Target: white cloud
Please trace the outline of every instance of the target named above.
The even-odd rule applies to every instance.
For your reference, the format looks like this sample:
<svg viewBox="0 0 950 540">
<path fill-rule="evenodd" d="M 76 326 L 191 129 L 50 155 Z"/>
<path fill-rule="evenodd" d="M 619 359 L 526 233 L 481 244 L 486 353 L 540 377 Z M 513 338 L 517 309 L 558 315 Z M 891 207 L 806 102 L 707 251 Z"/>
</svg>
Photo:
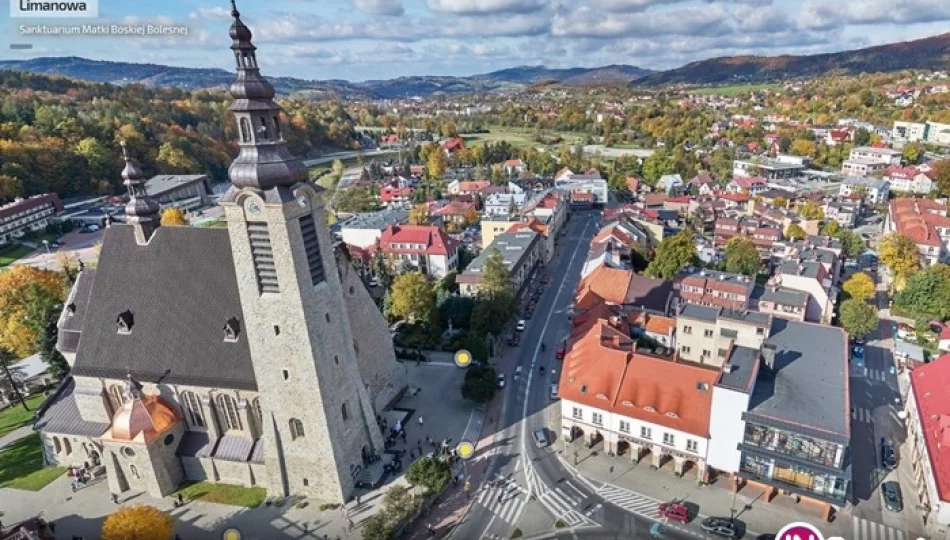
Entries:
<svg viewBox="0 0 950 540">
<path fill-rule="evenodd" d="M 396 16 L 404 15 L 404 9 L 401 0 L 353 0 L 354 6 L 359 10 L 365 13 L 377 15 Z"/>
<path fill-rule="evenodd" d="M 505 13 L 528 13 L 540 10 L 549 3 L 545 0 L 426 0 L 426 5 L 431 10 L 444 13 L 465 14 L 469 15 L 478 14 Z"/>
<path fill-rule="evenodd" d="M 946 0 L 864 0 L 848 2 L 825 2 L 811 1 L 804 4 L 800 12 L 799 21 L 804 28 L 821 29 L 834 28 L 853 25 L 891 24 L 903 24 L 926 23 L 950 20 L 950 3 Z"/>
<path fill-rule="evenodd" d="M 220 6 L 217 6 L 209 8 L 199 8 L 189 14 L 189 18 L 192 19 L 223 20 L 230 20 L 231 17 L 230 10 Z"/>
<path fill-rule="evenodd" d="M 702 35 L 717 34 L 725 35 L 731 33 L 728 14 L 718 3 L 707 6 L 691 6 L 678 9 L 631 14 L 614 14 L 606 17 L 598 10 L 585 6 L 575 10 L 559 13 L 555 16 L 552 26 L 552 35 L 567 38 L 616 38 L 636 36 L 654 36 L 696 34 Z"/>
</svg>

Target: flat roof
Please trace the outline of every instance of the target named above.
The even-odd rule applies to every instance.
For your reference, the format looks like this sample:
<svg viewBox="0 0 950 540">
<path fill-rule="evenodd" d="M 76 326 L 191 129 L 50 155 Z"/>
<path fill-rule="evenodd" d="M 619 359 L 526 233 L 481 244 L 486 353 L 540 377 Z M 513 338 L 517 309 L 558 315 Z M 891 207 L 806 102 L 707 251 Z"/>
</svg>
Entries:
<svg viewBox="0 0 950 540">
<path fill-rule="evenodd" d="M 720 313 L 720 318 L 741 322 L 758 326 L 768 326 L 770 321 L 770 317 L 769 315 L 753 311 L 745 310 L 738 310 L 723 308 Z"/>
<path fill-rule="evenodd" d="M 467 267 L 459 277 L 480 275 L 486 262 L 492 251 L 497 249 L 501 254 L 508 269 L 514 271 L 521 262 L 531 246 L 538 239 L 538 233 L 530 230 L 521 230 L 514 233 L 505 232 L 496 236 L 490 245 L 483 250 Z"/>
<path fill-rule="evenodd" d="M 716 385 L 740 392 L 749 393 L 752 389 L 752 383 L 758 370 L 759 360 L 759 351 L 753 348 L 738 346 L 733 346 Z"/>
<path fill-rule="evenodd" d="M 363 229 L 384 230 L 387 226 L 407 223 L 409 215 L 408 208 L 398 207 L 387 207 L 387 209 L 375 212 L 358 213 L 341 223 L 341 228 L 346 229 Z"/>
<path fill-rule="evenodd" d="M 163 175 L 157 175 L 148 180 L 145 187 L 148 194 L 153 197 L 158 197 L 170 191 L 190 186 L 203 180 L 208 180 L 207 175 L 173 175 L 165 174 Z"/>
<path fill-rule="evenodd" d="M 759 371 L 749 406 L 749 414 L 781 425 L 786 429 L 846 445 L 850 442 L 850 390 L 848 370 L 848 341 L 844 329 L 810 323 L 774 318 L 770 336 L 764 343 L 775 347 L 775 372 L 763 366 Z"/>
<path fill-rule="evenodd" d="M 680 317 L 686 317 L 699 320 L 703 320 L 709 322 L 716 322 L 719 315 L 719 308 L 703 306 L 695 304 L 689 303 L 682 308 L 679 314 Z"/>
<path fill-rule="evenodd" d="M 803 306 L 807 304 L 809 296 L 806 292 L 788 288 L 780 287 L 773 290 L 766 287 L 755 287 L 752 297 L 757 299 L 776 303 L 786 305 Z"/>
</svg>

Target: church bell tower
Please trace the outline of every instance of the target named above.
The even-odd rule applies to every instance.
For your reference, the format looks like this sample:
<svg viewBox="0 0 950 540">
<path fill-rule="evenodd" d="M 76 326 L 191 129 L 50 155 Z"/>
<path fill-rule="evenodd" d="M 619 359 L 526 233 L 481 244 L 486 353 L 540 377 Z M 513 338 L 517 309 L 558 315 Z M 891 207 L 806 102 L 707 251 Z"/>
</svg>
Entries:
<svg viewBox="0 0 950 540">
<path fill-rule="evenodd" d="M 382 452 L 383 445 L 372 404 L 360 375 L 349 319 L 331 238 L 318 192 L 301 161 L 290 154 L 281 136 L 280 108 L 274 101 L 274 89 L 260 73 L 250 29 L 244 24 L 232 0 L 232 46 L 237 66 L 237 76 L 229 91 L 234 99 L 230 109 L 236 121 L 240 153 L 228 169 L 233 187 L 222 197 L 237 276 L 245 326 L 262 406 L 267 491 L 274 495 L 301 495 L 331 502 L 344 502 L 350 498 L 363 467 L 362 456 Z"/>
</svg>

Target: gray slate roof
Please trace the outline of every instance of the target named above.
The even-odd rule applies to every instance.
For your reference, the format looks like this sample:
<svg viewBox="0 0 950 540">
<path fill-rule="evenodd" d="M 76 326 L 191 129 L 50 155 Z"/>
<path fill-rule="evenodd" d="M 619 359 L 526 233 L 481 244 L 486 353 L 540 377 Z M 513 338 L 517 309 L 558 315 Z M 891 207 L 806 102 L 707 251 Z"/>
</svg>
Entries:
<svg viewBox="0 0 950 540">
<path fill-rule="evenodd" d="M 60 434 L 88 437 L 100 437 L 111 425 L 106 422 L 96 422 L 84 420 L 80 414 L 74 398 L 75 380 L 69 376 L 36 413 L 37 420 L 33 428 L 47 433 Z"/>
<path fill-rule="evenodd" d="M 791 275 L 800 276 L 817 279 L 821 267 L 821 263 L 813 261 L 803 261 L 800 265 L 797 261 L 789 260 L 782 264 L 779 270 L 782 275 Z"/>
<path fill-rule="evenodd" d="M 154 382 L 161 379 L 165 382 L 253 390 L 257 389 L 245 333 L 239 331 L 237 342 L 225 342 L 223 328 L 230 317 L 243 321 L 228 232 L 222 228 L 159 227 L 146 247 L 136 244 L 131 226 L 115 225 L 106 230 L 85 316 L 73 373 L 78 376 L 124 378 L 128 371 L 139 380 Z M 133 315 L 133 327 L 128 335 L 118 334 L 116 323 L 118 315 L 128 309 Z"/>
<path fill-rule="evenodd" d="M 809 297 L 808 293 L 790 288 L 779 287 L 774 290 L 763 287 L 755 287 L 752 297 L 762 301 L 774 302 L 783 305 L 799 306 L 802 307 L 806 306 Z"/>
<path fill-rule="evenodd" d="M 719 308 L 703 306 L 694 304 L 686 304 L 682 309 L 679 314 L 680 317 L 685 317 L 712 322 L 716 322 L 719 314 Z"/>
<path fill-rule="evenodd" d="M 848 342 L 844 331 L 840 328 L 774 318 L 771 333 L 766 343 L 776 346 L 775 364 L 776 371 L 773 375 L 764 366 L 760 367 L 758 377 L 750 402 L 748 415 L 753 418 L 757 416 L 792 431 L 847 445 L 850 441 L 850 391 L 848 369 Z"/>
<path fill-rule="evenodd" d="M 756 376 L 759 365 L 758 361 L 760 352 L 756 349 L 740 346 L 736 346 L 732 348 L 726 364 L 730 368 L 724 368 L 716 385 L 744 393 L 749 393 L 752 389 L 751 383 Z"/>
<path fill-rule="evenodd" d="M 84 269 L 78 276 L 71 292 L 71 296 L 67 302 L 67 308 L 59 325 L 58 344 L 59 350 L 65 352 L 77 352 L 80 334 L 88 307 L 90 294 L 95 279 L 96 269 Z M 70 315 L 68 307 L 71 304 L 75 306 L 74 312 Z"/>
<path fill-rule="evenodd" d="M 161 197 L 166 193 L 180 188 L 189 186 L 203 180 L 208 180 L 207 175 L 176 175 L 164 174 L 154 176 L 146 182 L 146 190 L 149 195 L 155 198 Z"/>
</svg>

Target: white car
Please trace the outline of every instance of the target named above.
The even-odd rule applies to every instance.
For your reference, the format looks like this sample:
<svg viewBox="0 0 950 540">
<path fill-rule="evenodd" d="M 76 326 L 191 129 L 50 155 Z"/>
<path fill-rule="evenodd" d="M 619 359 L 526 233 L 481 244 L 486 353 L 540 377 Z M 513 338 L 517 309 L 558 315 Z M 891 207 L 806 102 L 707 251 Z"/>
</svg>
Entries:
<svg viewBox="0 0 950 540">
<path fill-rule="evenodd" d="M 553 400 L 557 400 L 558 398 L 558 385 L 556 384 L 551 384 L 550 387 L 550 399 Z"/>
<path fill-rule="evenodd" d="M 369 279 L 368 285 L 371 287 L 377 287 L 379 284 L 378 279 L 374 277 Z"/>
<path fill-rule="evenodd" d="M 524 319 L 518 320 L 516 326 L 516 331 L 521 332 L 525 331 L 526 325 L 526 321 Z"/>
<path fill-rule="evenodd" d="M 505 375 L 503 374 L 499 374 L 497 378 L 498 384 L 498 388 L 502 390 L 505 386 Z"/>
</svg>

